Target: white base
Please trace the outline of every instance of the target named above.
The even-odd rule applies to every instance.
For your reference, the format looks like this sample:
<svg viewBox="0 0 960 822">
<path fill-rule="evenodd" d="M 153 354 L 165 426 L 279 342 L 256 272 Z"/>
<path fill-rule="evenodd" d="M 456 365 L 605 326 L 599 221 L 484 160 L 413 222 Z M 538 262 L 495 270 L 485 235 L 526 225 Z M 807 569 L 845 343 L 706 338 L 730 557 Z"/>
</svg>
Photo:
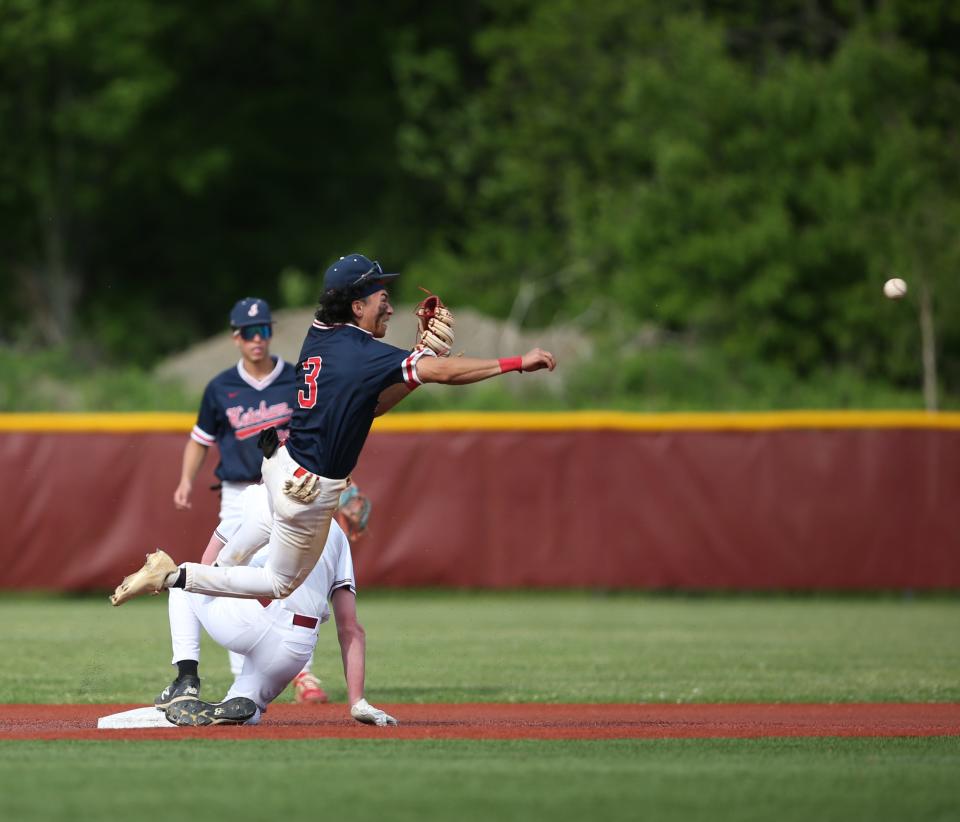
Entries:
<svg viewBox="0 0 960 822">
<path fill-rule="evenodd" d="M 141 728 L 163 727 L 168 728 L 177 726 L 167 720 L 163 711 L 159 711 L 154 707 L 150 706 L 130 710 L 100 717 L 97 724 L 98 729 Z"/>
</svg>

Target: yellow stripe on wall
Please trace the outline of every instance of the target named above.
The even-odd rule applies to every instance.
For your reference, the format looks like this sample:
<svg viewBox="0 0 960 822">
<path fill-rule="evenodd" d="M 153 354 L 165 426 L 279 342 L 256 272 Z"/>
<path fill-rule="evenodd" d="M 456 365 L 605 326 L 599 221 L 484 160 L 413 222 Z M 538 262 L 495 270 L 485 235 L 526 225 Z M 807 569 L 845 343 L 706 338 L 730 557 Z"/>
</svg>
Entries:
<svg viewBox="0 0 960 822">
<path fill-rule="evenodd" d="M 605 411 L 512 413 L 454 412 L 388 415 L 375 421 L 374 431 L 391 432 L 481 430 L 619 430 L 623 431 L 734 430 L 901 428 L 960 429 L 960 413 L 935 413 L 904 411 L 800 411 L 741 413 L 645 413 Z"/>
<path fill-rule="evenodd" d="M 110 433 L 143 432 L 190 432 L 196 420 L 196 415 L 191 413 L 156 412 L 152 413 L 22 413 L 0 414 L 0 431 L 15 432 Z"/>
<path fill-rule="evenodd" d="M 960 429 L 960 412 L 890 411 L 795 411 L 732 413 L 707 412 L 650 414 L 612 411 L 579 411 L 575 412 L 474 412 L 394 413 L 375 420 L 373 431 L 383 433 L 399 433 L 472 430 L 489 431 L 523 430 L 528 431 L 608 430 L 648 432 L 687 430 L 718 431 L 753 431 L 799 429 Z M 131 432 L 190 432 L 196 418 L 192 413 L 105 413 L 78 414 L 26 413 L 0 414 L 0 432 L 126 433 Z"/>
</svg>

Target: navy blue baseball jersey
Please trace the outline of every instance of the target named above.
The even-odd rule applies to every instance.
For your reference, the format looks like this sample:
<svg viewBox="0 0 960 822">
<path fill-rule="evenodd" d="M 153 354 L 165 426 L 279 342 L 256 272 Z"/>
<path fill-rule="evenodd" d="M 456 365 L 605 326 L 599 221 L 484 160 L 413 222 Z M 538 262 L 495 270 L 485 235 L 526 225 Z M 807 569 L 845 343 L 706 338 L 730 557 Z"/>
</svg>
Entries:
<svg viewBox="0 0 960 822">
<path fill-rule="evenodd" d="M 415 365 L 420 356 L 432 354 L 429 350 L 408 351 L 377 340 L 372 334 L 352 324 L 328 325 L 315 321 L 306 336 L 296 368 L 297 391 L 294 400 L 294 410 L 286 446 L 297 463 L 317 475 L 333 479 L 346 478 L 355 466 L 373 421 L 380 392 L 392 385 L 403 381 L 411 390 L 420 384 Z"/>
<path fill-rule="evenodd" d="M 215 472 L 220 480 L 236 482 L 259 482 L 261 475 L 262 454 L 257 445 L 258 436 L 262 430 L 273 427 L 282 428 L 288 424 L 292 416 L 295 391 L 295 372 L 293 366 L 284 362 L 282 358 L 274 357 L 275 366 L 272 372 L 262 380 L 257 380 L 243 369 L 242 362 L 214 377 L 205 389 L 197 421 L 190 438 L 204 446 L 218 445 L 220 460 Z"/>
</svg>

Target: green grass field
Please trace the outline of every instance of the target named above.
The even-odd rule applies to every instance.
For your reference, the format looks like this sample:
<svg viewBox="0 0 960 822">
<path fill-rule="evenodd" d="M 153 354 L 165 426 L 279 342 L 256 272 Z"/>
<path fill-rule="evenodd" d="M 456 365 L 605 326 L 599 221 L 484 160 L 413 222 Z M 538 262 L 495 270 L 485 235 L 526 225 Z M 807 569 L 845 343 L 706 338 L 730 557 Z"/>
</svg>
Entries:
<svg viewBox="0 0 960 822">
<path fill-rule="evenodd" d="M 960 738 L 506 742 L 389 740 L 337 741 L 30 742 L 0 741 L 0 815 L 5 819 L 160 819 L 176 813 L 241 821 L 323 811 L 350 819 L 678 819 L 960 819 Z M 691 597 L 557 593 L 373 593 L 362 594 L 358 605 L 368 636 L 368 698 L 373 702 L 492 701 L 602 702 L 839 701 L 960 701 L 960 597 Z M 104 598 L 0 597 L 1 702 L 149 702 L 172 675 L 164 598 L 140 600 L 113 610 Z M 344 700 L 335 631 L 322 627 L 316 667 L 335 702 Z M 225 652 L 206 644 L 201 669 L 206 695 L 217 696 L 228 684 Z"/>
</svg>

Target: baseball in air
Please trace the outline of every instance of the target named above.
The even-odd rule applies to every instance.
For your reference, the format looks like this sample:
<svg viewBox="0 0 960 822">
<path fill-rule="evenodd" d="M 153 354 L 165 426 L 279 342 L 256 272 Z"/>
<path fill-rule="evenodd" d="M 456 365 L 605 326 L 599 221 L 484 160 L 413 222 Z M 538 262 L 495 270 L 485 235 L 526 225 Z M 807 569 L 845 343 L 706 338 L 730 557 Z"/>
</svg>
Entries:
<svg viewBox="0 0 960 822">
<path fill-rule="evenodd" d="M 891 278 L 884 283 L 883 292 L 886 297 L 893 300 L 898 300 L 904 297 L 907 292 L 907 284 L 902 278 Z"/>
</svg>

